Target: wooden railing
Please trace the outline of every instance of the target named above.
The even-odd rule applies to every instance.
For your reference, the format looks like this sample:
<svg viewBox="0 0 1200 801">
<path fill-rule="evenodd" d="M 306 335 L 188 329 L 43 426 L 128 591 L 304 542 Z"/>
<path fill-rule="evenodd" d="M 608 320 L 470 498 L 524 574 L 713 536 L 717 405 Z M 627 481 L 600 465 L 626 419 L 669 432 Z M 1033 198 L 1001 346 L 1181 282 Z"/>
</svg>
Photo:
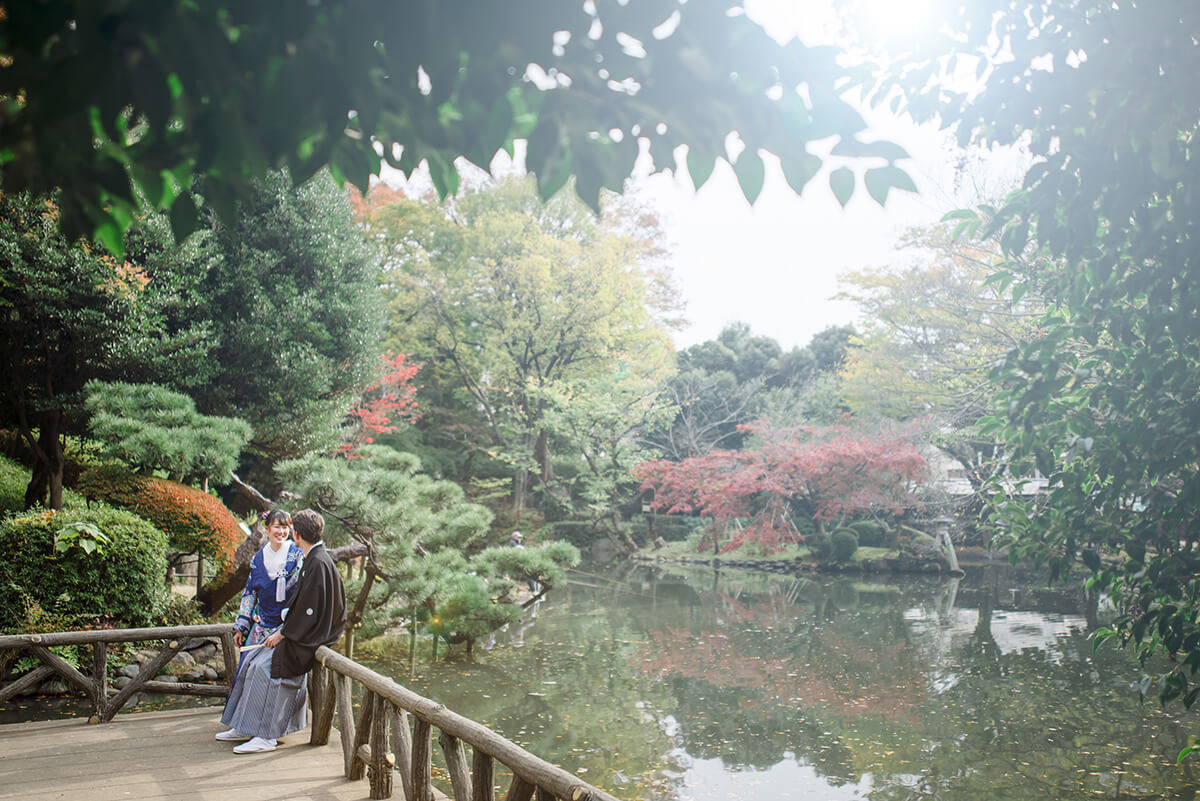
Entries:
<svg viewBox="0 0 1200 801">
<path fill-rule="evenodd" d="M 367 776 L 372 800 L 392 797 L 394 773 L 399 773 L 407 801 L 432 801 L 432 739 L 436 727 L 455 801 L 491 801 L 495 799 L 496 762 L 512 773 L 505 801 L 550 801 L 618 801 L 615 797 L 531 753 L 484 726 L 414 692 L 325 646 L 317 650 L 317 663 L 307 678 L 313 714 L 310 745 L 328 745 L 335 715 L 339 723 L 346 778 L 357 780 Z M 11 650 L 24 651 L 39 658 L 43 664 L 0 690 L 0 702 L 34 686 L 55 672 L 92 698 L 93 714 L 89 722 L 108 722 L 136 691 L 225 697 L 231 684 L 200 684 L 159 682 L 151 680 L 175 655 L 199 637 L 220 637 L 227 683 L 235 676 L 238 658 L 231 624 L 84 631 L 0 636 L 0 657 Z M 117 691 L 107 685 L 107 647 L 110 643 L 163 640 L 167 643 L 126 686 Z M 48 649 L 53 645 L 94 645 L 93 673 L 89 678 Z M 362 686 L 358 716 L 354 711 L 353 681 Z M 473 755 L 469 768 L 464 747 L 471 747 Z"/>
<path fill-rule="evenodd" d="M 443 753 L 455 801 L 494 801 L 496 761 L 513 772 L 506 801 L 529 801 L 536 792 L 538 801 L 618 801 L 613 796 L 532 754 L 480 724 L 462 716 L 323 646 L 317 652 L 318 664 L 310 675 L 314 714 L 311 743 L 327 744 L 335 708 L 339 721 L 346 776 L 355 779 L 368 775 L 371 799 L 391 798 L 393 767 L 399 772 L 407 801 L 432 801 L 431 743 L 434 726 L 441 732 L 437 739 Z M 361 711 L 356 721 L 352 709 L 352 680 L 362 685 Z M 470 745 L 474 756 L 469 769 L 464 746 Z"/>
<path fill-rule="evenodd" d="M 91 723 L 109 722 L 135 692 L 227 697 L 238 663 L 238 652 L 230 623 L 173 627 L 76 631 L 39 634 L 0 635 L 0 656 L 7 651 L 25 651 L 41 660 L 41 665 L 0 690 L 0 702 L 36 686 L 55 672 L 88 695 L 92 704 Z M 152 680 L 176 654 L 194 644 L 194 639 L 219 636 L 222 646 L 225 684 L 206 684 L 182 682 L 161 682 Z M 137 676 L 119 690 L 109 687 L 107 675 L 108 644 L 162 640 L 166 643 L 156 656 L 142 666 Z M 48 649 L 65 645 L 93 645 L 93 662 L 91 676 L 86 675 Z"/>
</svg>

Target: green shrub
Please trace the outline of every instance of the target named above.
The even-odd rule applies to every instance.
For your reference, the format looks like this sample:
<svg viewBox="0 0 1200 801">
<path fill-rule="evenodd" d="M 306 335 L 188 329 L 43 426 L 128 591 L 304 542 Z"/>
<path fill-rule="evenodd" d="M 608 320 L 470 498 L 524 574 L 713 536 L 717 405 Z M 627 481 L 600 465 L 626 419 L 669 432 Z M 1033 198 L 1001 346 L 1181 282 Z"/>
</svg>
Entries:
<svg viewBox="0 0 1200 801">
<path fill-rule="evenodd" d="M 920 549 L 934 549 L 938 546 L 935 538 L 921 531 L 915 531 L 906 539 L 914 546 Z"/>
<path fill-rule="evenodd" d="M 867 519 L 851 522 L 847 527 L 855 532 L 858 538 L 858 544 L 862 547 L 884 547 L 890 543 L 890 531 L 887 524 L 880 521 Z"/>
<path fill-rule="evenodd" d="M 24 507 L 24 495 L 30 479 L 30 471 L 21 465 L 5 457 L 0 456 L 0 516 L 6 513 L 21 511 Z"/>
<path fill-rule="evenodd" d="M 832 545 L 830 536 L 824 533 L 814 532 L 806 537 L 805 543 L 813 555 L 819 560 L 823 561 L 829 558 L 832 552 Z"/>
<path fill-rule="evenodd" d="M 846 528 L 839 528 L 830 537 L 832 561 L 840 563 L 848 561 L 852 557 L 859 547 L 858 537 L 852 529 Z"/>
<path fill-rule="evenodd" d="M 207 622 L 198 605 L 193 599 L 178 592 L 168 592 L 162 613 L 156 623 L 163 626 L 178 626 L 202 624 Z M 241 595 L 237 594 L 237 598 L 240 604 Z"/>
<path fill-rule="evenodd" d="M 35 512 L 0 521 L 0 550 L 6 555 L 0 562 L 0 631 L 20 631 L 28 619 L 27 609 L 35 608 L 75 627 L 100 624 L 137 627 L 154 623 L 164 610 L 167 595 L 164 587 L 166 536 L 151 524 L 129 512 L 97 503 L 90 508 Z M 108 543 L 91 553 L 74 545 L 55 551 L 56 535 L 91 526 L 103 533 Z"/>
<path fill-rule="evenodd" d="M 85 471 L 75 489 L 90 499 L 99 500 L 131 511 L 157 526 L 167 534 L 172 548 L 184 552 L 198 551 L 221 562 L 229 558 L 246 536 L 237 520 L 218 499 L 197 489 L 160 478 L 136 475 L 121 467 L 111 465 Z"/>
</svg>

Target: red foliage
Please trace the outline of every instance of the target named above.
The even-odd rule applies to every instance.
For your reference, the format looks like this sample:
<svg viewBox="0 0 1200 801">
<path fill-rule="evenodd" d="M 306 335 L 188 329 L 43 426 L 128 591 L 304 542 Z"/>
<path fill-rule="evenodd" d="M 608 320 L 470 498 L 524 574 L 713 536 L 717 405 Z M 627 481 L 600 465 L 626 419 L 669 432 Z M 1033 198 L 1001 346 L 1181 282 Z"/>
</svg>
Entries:
<svg viewBox="0 0 1200 801">
<path fill-rule="evenodd" d="M 720 450 L 674 462 L 657 459 L 640 464 L 633 472 L 654 495 L 653 508 L 669 513 L 697 513 L 708 516 L 723 528 L 739 518 L 752 518 L 749 526 L 739 532 L 723 550 L 732 550 L 751 540 L 771 550 L 800 539 L 790 519 L 797 506 L 807 510 L 814 520 L 831 520 L 843 515 L 880 509 L 897 513 L 916 502 L 911 486 L 925 474 L 927 465 L 914 446 L 898 437 L 836 426 L 825 428 L 803 427 L 775 429 L 762 421 L 741 427 L 758 438 L 759 444 L 752 450 L 738 451 Z"/>
<path fill-rule="evenodd" d="M 381 182 L 373 183 L 365 195 L 353 187 L 349 187 L 349 197 L 351 205 L 357 218 L 362 219 L 378 209 L 394 204 L 403 196 L 400 192 Z"/>
<path fill-rule="evenodd" d="M 378 379 L 365 388 L 358 404 L 349 414 L 357 422 L 349 441 L 341 445 L 341 452 L 349 458 L 353 457 L 355 449 L 360 445 L 373 442 L 376 435 L 396 431 L 398 421 L 412 423 L 420 419 L 416 406 L 416 393 L 420 386 L 411 382 L 422 365 L 408 360 L 408 355 L 402 354 L 384 354 L 381 359 Z"/>
<path fill-rule="evenodd" d="M 196 551 L 222 561 L 232 558 L 236 548 L 246 537 L 237 520 L 218 499 L 197 489 L 160 478 L 131 474 L 122 468 L 102 467 L 88 470 L 81 477 L 75 489 L 89 499 L 98 499 L 133 512 L 166 533 L 173 548 L 186 552 Z"/>
<path fill-rule="evenodd" d="M 743 606 L 739 616 L 747 627 L 693 630 L 671 627 L 648 632 L 649 637 L 630 664 L 662 682 L 677 676 L 725 689 L 739 689 L 739 709 L 771 705 L 816 710 L 845 719 L 868 715 L 917 724 L 928 683 L 914 647 L 906 642 L 882 642 L 851 635 L 842 637 L 836 630 L 820 628 L 819 648 L 809 649 L 803 657 L 765 652 L 753 631 L 791 630 L 805 614 L 791 604 L 780 610 Z M 874 664 L 888 665 L 890 670 L 881 672 L 871 669 Z"/>
</svg>

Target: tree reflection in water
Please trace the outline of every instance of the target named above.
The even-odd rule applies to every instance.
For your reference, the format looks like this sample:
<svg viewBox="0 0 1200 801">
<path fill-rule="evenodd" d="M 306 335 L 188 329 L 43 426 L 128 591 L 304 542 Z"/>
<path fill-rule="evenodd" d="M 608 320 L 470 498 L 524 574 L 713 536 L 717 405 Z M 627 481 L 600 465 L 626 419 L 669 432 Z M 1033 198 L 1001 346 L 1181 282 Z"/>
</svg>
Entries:
<svg viewBox="0 0 1200 801">
<path fill-rule="evenodd" d="M 703 799 L 740 798 L 998 799 L 1193 798 L 1199 784 L 1189 764 L 1178 768 L 1173 759 L 1196 726 L 1194 716 L 1140 702 L 1134 687 L 1142 672 L 1129 653 L 1105 646 L 1093 654 L 1082 613 L 1010 609 L 1012 577 L 1000 571 L 968 577 L 962 585 L 931 579 L 792 578 L 732 571 L 639 568 L 622 577 L 579 574 L 576 582 L 552 594 L 517 649 L 501 640 L 478 660 L 425 665 L 415 688 L 519 741 L 522 745 L 626 799 Z M 375 649 L 375 662 L 405 664 L 398 644 Z"/>
</svg>

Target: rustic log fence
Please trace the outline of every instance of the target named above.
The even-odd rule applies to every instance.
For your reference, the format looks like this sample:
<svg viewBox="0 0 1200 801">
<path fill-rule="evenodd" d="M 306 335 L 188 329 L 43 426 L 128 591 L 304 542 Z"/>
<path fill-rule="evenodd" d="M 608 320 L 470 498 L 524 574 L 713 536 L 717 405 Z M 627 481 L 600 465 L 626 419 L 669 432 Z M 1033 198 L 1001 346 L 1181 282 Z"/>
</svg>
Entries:
<svg viewBox="0 0 1200 801">
<path fill-rule="evenodd" d="M 450 780 L 454 801 L 495 801 L 497 762 L 513 774 L 504 801 L 551 801 L 618 801 L 615 797 L 531 753 L 489 729 L 324 646 L 316 651 L 317 663 L 307 678 L 313 715 L 310 745 L 328 745 L 335 715 L 339 723 L 345 776 L 352 780 L 368 778 L 372 800 L 392 797 L 394 775 L 398 772 L 407 801 L 433 801 L 432 772 L 432 743 L 435 728 Z M 43 664 L 0 690 L 0 703 L 56 673 L 92 698 L 92 723 L 108 722 L 136 691 L 226 697 L 237 669 L 238 655 L 231 624 L 155 628 L 100 630 L 0 636 L 0 658 L 8 651 L 23 651 L 39 658 Z M 201 637 L 220 637 L 227 684 L 168 683 L 150 680 L 181 650 Z M 166 640 L 165 647 L 122 689 L 109 688 L 107 677 L 107 646 L 112 643 Z M 93 673 L 88 677 L 48 649 L 54 645 L 93 645 Z M 354 708 L 354 682 L 362 687 L 358 715 Z M 469 766 L 465 746 L 473 750 Z"/>
<path fill-rule="evenodd" d="M 314 713 L 311 740 L 312 744 L 327 744 L 335 710 L 339 721 L 346 776 L 353 779 L 368 777 L 372 800 L 392 797 L 393 767 L 399 774 L 407 801 L 432 801 L 431 768 L 433 728 L 439 731 L 437 739 L 446 763 L 455 801 L 495 801 L 495 774 L 497 761 L 513 773 L 505 801 L 528 801 L 536 795 L 538 801 L 618 801 L 612 795 L 537 757 L 483 725 L 462 716 L 323 646 L 317 653 L 318 663 L 309 678 Z M 358 719 L 353 716 L 352 681 L 363 687 Z M 469 766 L 464 746 L 470 746 L 474 755 Z"/>
<path fill-rule="evenodd" d="M 9 651 L 25 652 L 40 659 L 41 665 L 0 690 L 0 703 L 35 686 L 55 672 L 91 698 L 93 723 L 108 722 L 136 692 L 223 697 L 227 696 L 238 666 L 238 652 L 230 623 L 151 628 L 95 630 L 13 635 L 0 635 L 0 656 Z M 207 684 L 183 682 L 161 682 L 152 680 L 176 654 L 194 644 L 195 639 L 218 636 L 222 644 L 225 684 Z M 165 645 L 154 658 L 143 665 L 137 676 L 119 690 L 109 687 L 107 673 L 107 649 L 110 644 L 164 640 Z M 87 676 L 48 649 L 67 645 L 93 645 L 93 662 L 91 675 Z"/>
</svg>

